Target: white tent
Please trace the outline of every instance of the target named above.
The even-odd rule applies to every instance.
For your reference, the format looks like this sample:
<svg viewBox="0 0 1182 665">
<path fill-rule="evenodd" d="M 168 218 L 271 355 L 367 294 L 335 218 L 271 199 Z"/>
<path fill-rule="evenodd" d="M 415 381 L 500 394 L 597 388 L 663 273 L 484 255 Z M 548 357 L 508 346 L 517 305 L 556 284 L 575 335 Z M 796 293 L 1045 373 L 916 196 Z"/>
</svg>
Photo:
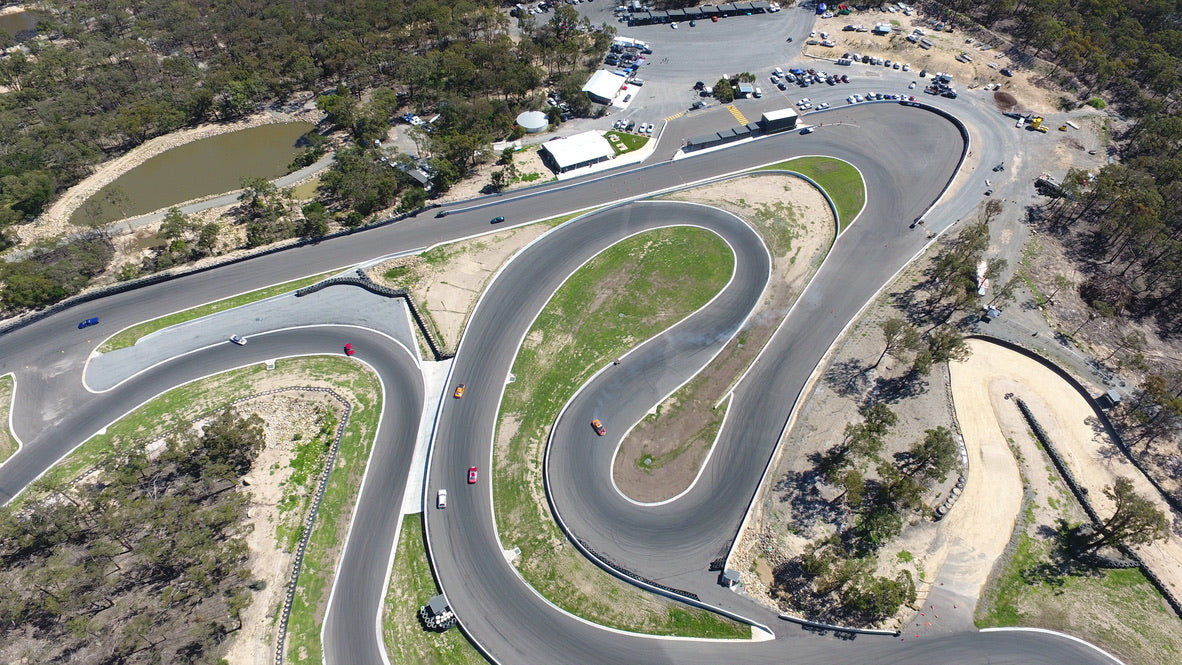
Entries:
<svg viewBox="0 0 1182 665">
<path fill-rule="evenodd" d="M 604 70 L 597 70 L 590 78 L 582 89 L 596 103 L 609 104 L 625 83 L 625 78 L 620 74 Z"/>
</svg>

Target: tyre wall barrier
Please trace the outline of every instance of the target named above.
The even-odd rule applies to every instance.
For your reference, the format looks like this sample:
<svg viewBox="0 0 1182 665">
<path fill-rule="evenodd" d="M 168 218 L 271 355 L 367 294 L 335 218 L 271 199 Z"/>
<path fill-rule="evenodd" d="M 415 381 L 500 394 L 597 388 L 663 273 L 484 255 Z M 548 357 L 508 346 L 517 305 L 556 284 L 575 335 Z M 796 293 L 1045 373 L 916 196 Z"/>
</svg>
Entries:
<svg viewBox="0 0 1182 665">
<path fill-rule="evenodd" d="M 1086 489 L 1081 487 L 1056 450 L 1054 445 L 1025 402 L 1019 398 L 1015 398 L 1017 405 L 1054 465 L 1072 493 L 1093 522 L 1094 526 L 1099 527 L 1102 521 L 1088 499 Z M 1122 545 L 1118 548 L 1127 558 L 1135 562 L 1143 574 L 1162 595 L 1178 617 L 1182 619 L 1182 605 L 1169 588 L 1144 562 L 1131 548 Z"/>
<path fill-rule="evenodd" d="M 840 626 L 813 621 L 781 613 L 778 618 L 815 630 L 822 631 L 832 631 L 839 634 L 847 634 L 854 635 L 861 634 L 897 637 L 901 634 L 899 631 L 853 628 Z"/>
<path fill-rule="evenodd" d="M 454 353 L 445 352 L 416 306 L 413 299 L 405 289 L 387 287 L 373 282 L 361 269 L 357 269 L 357 276 L 340 276 L 327 279 L 296 291 L 296 297 L 300 297 L 314 293 L 331 286 L 345 285 L 359 287 L 380 296 L 403 299 L 415 322 L 428 345 L 436 362 L 454 357 Z"/>
</svg>

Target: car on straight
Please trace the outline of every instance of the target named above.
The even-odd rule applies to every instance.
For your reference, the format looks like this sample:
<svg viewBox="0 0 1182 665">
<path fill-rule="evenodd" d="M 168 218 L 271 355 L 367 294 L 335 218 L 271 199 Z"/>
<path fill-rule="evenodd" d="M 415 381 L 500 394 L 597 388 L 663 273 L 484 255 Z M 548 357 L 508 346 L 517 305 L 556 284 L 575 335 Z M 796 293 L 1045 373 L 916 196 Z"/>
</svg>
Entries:
<svg viewBox="0 0 1182 665">
<path fill-rule="evenodd" d="M 505 218 L 502 216 L 496 216 L 490 220 L 490 224 L 495 224 L 500 223 L 505 221 Z"/>
<path fill-rule="evenodd" d="M 466 391 L 466 384 L 460 383 L 455 389 L 453 393 L 454 398 L 458 399 L 463 397 Z"/>
<path fill-rule="evenodd" d="M 437 499 L 436 504 L 438 509 L 445 509 L 447 505 L 447 489 L 440 489 L 437 493 Z"/>
<path fill-rule="evenodd" d="M 474 466 L 468 468 L 468 484 L 476 484 L 478 479 L 478 468 Z"/>
<path fill-rule="evenodd" d="M 99 317 L 93 317 L 87 319 L 83 321 L 78 324 L 78 329 L 83 329 L 95 325 L 99 323 Z"/>
<path fill-rule="evenodd" d="M 815 127 L 811 126 L 808 127 L 806 127 L 800 131 L 801 136 L 802 135 L 806 135 L 811 133 L 815 131 Z"/>
<path fill-rule="evenodd" d="M 591 421 L 591 425 L 595 431 L 599 436 L 606 436 L 606 429 L 599 419 L 594 419 Z"/>
<path fill-rule="evenodd" d="M 229 341 L 239 346 L 243 346 L 247 344 L 247 339 L 239 335 L 235 334 L 229 337 Z"/>
</svg>

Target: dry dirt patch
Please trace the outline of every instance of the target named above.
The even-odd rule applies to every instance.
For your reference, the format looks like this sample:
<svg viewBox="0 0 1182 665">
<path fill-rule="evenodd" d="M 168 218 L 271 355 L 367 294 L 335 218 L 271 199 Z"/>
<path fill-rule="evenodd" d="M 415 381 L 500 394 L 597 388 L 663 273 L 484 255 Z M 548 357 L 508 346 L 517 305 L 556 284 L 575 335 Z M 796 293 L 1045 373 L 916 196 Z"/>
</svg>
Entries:
<svg viewBox="0 0 1182 665">
<path fill-rule="evenodd" d="M 834 237 L 835 220 L 822 195 L 805 181 L 790 176 L 769 174 L 724 181 L 669 195 L 669 199 L 694 202 L 721 208 L 747 220 L 766 238 L 773 257 L 773 271 L 762 301 L 741 331 L 697 377 L 686 384 L 628 433 L 614 457 L 613 473 L 617 486 L 627 495 L 637 501 L 661 501 L 677 495 L 691 485 L 714 442 L 727 405 L 723 404 L 715 408 L 762 348 L 819 265 Z"/>
</svg>

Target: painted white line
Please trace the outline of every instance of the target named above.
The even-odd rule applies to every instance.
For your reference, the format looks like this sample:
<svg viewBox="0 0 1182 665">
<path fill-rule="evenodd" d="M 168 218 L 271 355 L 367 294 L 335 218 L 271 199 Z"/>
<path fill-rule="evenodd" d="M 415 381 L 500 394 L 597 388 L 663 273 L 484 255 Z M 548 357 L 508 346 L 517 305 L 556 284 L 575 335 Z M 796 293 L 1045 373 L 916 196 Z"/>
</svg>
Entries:
<svg viewBox="0 0 1182 665">
<path fill-rule="evenodd" d="M 1124 665 L 1124 663 L 1111 654 L 1097 646 L 1080 638 L 1067 634 L 1047 629 L 1022 627 L 998 627 L 981 629 L 980 632 L 1001 632 L 1005 631 L 1016 632 L 1033 632 L 1054 635 L 1081 644 L 1094 650 L 1118 665 Z"/>
</svg>

